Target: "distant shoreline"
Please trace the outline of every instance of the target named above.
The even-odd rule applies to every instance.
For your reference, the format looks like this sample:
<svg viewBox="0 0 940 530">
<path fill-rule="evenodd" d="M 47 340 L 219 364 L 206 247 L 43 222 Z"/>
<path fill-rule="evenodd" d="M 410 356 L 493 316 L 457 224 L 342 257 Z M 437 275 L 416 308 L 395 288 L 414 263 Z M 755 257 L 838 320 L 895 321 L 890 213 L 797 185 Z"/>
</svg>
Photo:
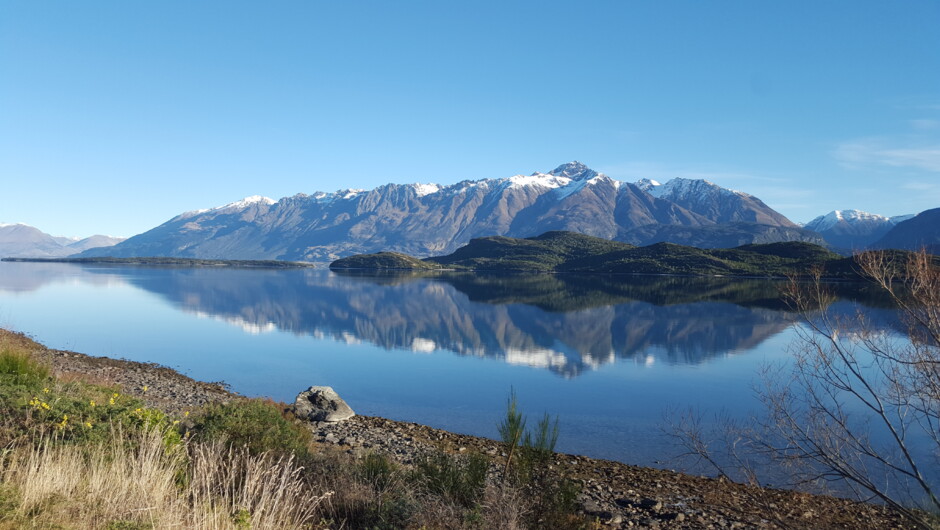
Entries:
<svg viewBox="0 0 940 530">
<path fill-rule="evenodd" d="M 82 264 L 161 266 L 208 267 L 257 268 L 287 269 L 300 268 L 316 268 L 318 264 L 303 262 L 272 260 L 221 260 L 190 258 L 152 257 L 130 257 L 126 258 L 108 257 L 64 258 L 23 258 L 9 257 L 0 259 L 3 262 L 65 263 Z"/>
</svg>

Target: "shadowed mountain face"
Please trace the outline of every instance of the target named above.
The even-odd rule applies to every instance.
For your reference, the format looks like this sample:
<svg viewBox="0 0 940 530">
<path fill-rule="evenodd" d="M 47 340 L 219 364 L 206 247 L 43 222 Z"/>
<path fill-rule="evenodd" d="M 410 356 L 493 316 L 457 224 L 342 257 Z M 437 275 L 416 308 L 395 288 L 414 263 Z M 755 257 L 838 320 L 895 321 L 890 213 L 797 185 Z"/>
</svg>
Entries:
<svg viewBox="0 0 940 530">
<path fill-rule="evenodd" d="M 748 244 L 761 244 L 788 241 L 797 241 L 825 245 L 826 241 L 822 236 L 810 230 L 788 225 L 775 225 L 744 222 L 729 222 L 729 223 L 700 226 L 661 225 L 653 224 L 639 227 L 626 233 L 620 240 L 637 245 L 644 246 L 662 242 L 666 242 L 701 248 L 730 248 Z"/>
<path fill-rule="evenodd" d="M 619 360 L 692 364 L 754 347 L 797 321 L 779 298 L 779 282 L 707 278 L 558 275 L 443 274 L 427 273 L 367 275 L 330 273 L 322 270 L 238 270 L 234 269 L 85 267 L 55 264 L 6 263 L 0 289 L 17 291 L 42 287 L 42 281 L 122 282 L 159 295 L 182 310 L 228 322 L 250 333 L 278 330 L 348 342 L 366 342 L 390 349 L 428 352 L 440 350 L 544 368 L 567 377 Z M 844 298 L 853 299 L 863 295 L 855 283 L 834 284 Z"/>
<path fill-rule="evenodd" d="M 729 220 L 742 220 L 763 225 L 795 228 L 788 220 L 753 197 L 707 183 L 681 197 L 669 195 L 682 203 L 655 196 L 635 185 L 616 181 L 575 161 L 546 173 L 462 182 L 450 186 L 387 184 L 371 190 L 341 190 L 334 193 L 299 194 L 276 201 L 257 196 L 214 209 L 184 213 L 155 228 L 107 250 L 89 250 L 81 256 L 163 256 L 220 259 L 275 259 L 326 262 L 354 254 L 391 251 L 422 257 L 449 253 L 476 237 L 490 236 L 530 237 L 551 230 L 571 231 L 611 239 L 626 240 L 633 229 L 651 225 L 702 227 Z M 739 229 L 739 244 L 758 242 Z M 697 190 L 706 195 L 692 197 Z"/>
<path fill-rule="evenodd" d="M 897 224 L 880 239 L 871 246 L 875 248 L 885 248 L 915 250 L 925 249 L 929 252 L 940 255 L 940 208 L 935 208 L 920 213 L 912 218 Z"/>
</svg>

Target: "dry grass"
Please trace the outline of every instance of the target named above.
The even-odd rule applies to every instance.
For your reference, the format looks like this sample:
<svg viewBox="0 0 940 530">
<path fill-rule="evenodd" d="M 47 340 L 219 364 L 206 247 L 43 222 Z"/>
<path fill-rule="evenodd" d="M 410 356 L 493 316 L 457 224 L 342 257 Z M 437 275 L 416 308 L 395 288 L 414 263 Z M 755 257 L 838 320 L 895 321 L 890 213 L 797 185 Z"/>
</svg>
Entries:
<svg viewBox="0 0 940 530">
<path fill-rule="evenodd" d="M 125 528 L 283 529 L 300 528 L 311 521 L 325 495 L 317 495 L 305 488 L 300 476 L 301 469 L 290 459 L 277 459 L 265 454 L 252 456 L 245 451 L 201 444 L 167 446 L 162 432 L 152 429 L 130 435 L 116 433 L 108 442 L 89 446 L 61 445 L 48 438 L 35 446 L 18 448 L 7 453 L 2 473 L 3 485 L 15 492 L 11 522 L 28 524 L 33 527 L 98 528 L 116 527 Z"/>
</svg>

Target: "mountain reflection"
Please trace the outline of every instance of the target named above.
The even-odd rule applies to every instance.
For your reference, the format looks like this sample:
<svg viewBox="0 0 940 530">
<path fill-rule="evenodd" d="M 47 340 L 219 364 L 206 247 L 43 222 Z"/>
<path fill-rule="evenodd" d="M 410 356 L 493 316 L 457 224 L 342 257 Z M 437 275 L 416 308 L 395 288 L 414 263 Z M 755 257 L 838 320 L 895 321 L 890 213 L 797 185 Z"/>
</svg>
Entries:
<svg viewBox="0 0 940 530">
<path fill-rule="evenodd" d="M 20 264 L 15 268 L 6 268 L 0 290 L 34 289 L 62 275 L 81 281 L 120 281 L 157 294 L 185 311 L 233 323 L 252 333 L 279 330 L 348 342 L 368 342 L 384 348 L 429 352 L 441 350 L 543 368 L 568 377 L 619 359 L 643 363 L 696 364 L 718 356 L 750 350 L 799 320 L 786 307 L 779 295 L 780 282 L 721 278 L 646 277 L 531 274 L 527 275 L 443 274 L 341 274 L 320 270 L 246 270 L 242 269 L 67 267 L 36 269 L 36 264 Z M 879 306 L 860 285 L 834 284 L 842 299 L 865 300 L 868 305 Z"/>
</svg>

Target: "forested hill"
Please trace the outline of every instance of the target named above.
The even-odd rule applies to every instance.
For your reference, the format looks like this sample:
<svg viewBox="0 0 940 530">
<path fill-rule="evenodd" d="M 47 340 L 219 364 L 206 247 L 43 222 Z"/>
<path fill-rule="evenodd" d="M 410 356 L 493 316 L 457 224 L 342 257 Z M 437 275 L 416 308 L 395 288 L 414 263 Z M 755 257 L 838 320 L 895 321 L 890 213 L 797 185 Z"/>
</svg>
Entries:
<svg viewBox="0 0 940 530">
<path fill-rule="evenodd" d="M 842 278 L 857 277 L 852 258 L 845 258 L 818 245 L 802 242 L 788 242 L 746 245 L 728 249 L 704 249 L 667 243 L 659 243 L 642 247 L 571 232 L 553 231 L 532 238 L 486 237 L 474 239 L 451 254 L 422 260 L 399 254 L 391 261 L 388 253 L 357 255 L 335 261 L 329 266 L 333 269 L 424 269 L 431 268 L 488 271 L 570 272 L 718 275 L 767 276 L 804 275 L 815 268 L 822 268 L 825 276 Z"/>
</svg>

